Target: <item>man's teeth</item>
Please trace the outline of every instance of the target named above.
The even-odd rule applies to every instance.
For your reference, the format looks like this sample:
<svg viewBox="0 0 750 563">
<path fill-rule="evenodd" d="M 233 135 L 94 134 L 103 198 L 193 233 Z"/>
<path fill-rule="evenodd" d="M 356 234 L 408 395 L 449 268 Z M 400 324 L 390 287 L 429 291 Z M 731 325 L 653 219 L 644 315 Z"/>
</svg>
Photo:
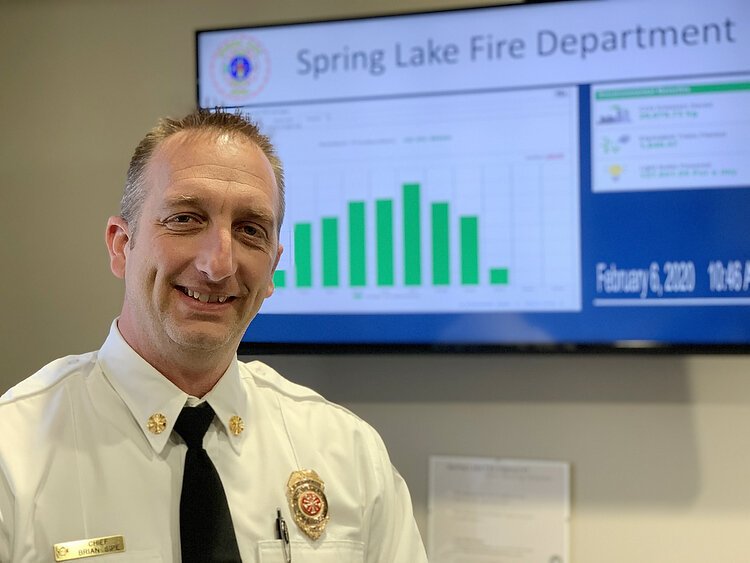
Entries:
<svg viewBox="0 0 750 563">
<path fill-rule="evenodd" d="M 196 291 L 186 288 L 185 287 L 184 293 L 193 298 L 203 303 L 223 303 L 227 300 L 229 296 L 224 295 L 220 295 L 202 294 Z"/>
</svg>

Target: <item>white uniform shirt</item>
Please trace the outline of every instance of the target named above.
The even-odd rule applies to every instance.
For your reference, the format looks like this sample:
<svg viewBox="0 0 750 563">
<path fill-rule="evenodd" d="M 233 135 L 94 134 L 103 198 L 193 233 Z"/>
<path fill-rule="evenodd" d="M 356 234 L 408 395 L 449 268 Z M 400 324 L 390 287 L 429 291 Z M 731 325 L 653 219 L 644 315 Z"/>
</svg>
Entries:
<svg viewBox="0 0 750 563">
<path fill-rule="evenodd" d="M 188 397 L 127 346 L 114 324 L 100 352 L 58 359 L 0 397 L 0 563 L 40 563 L 54 560 L 53 545 L 109 536 L 123 536 L 126 552 L 97 556 L 96 563 L 167 562 L 180 561 L 179 503 L 186 446 L 171 430 Z M 414 520 L 407 486 L 391 464 L 381 439 L 370 426 L 342 407 L 329 403 L 313 391 L 289 382 L 260 361 L 246 364 L 235 361 L 210 393 L 205 396 L 217 415 L 203 442 L 221 478 L 227 495 L 243 563 L 282 563 L 284 552 L 275 532 L 276 509 L 280 508 L 290 530 L 292 563 L 427 563 L 426 555 Z M 294 522 L 285 489 L 291 472 L 300 469 L 314 469 L 324 482 L 330 518 L 324 533 L 317 541 L 310 540 Z M 162 433 L 149 432 L 149 418 L 159 412 L 167 421 Z M 245 430 L 233 435 L 229 422 L 234 415 L 242 418 Z"/>
</svg>

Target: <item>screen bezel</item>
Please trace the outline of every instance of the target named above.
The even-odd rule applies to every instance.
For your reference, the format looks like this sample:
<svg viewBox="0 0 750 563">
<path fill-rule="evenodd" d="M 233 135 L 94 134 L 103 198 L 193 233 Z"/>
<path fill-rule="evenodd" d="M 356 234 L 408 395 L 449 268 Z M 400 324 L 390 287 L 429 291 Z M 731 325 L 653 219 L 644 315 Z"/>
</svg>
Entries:
<svg viewBox="0 0 750 563">
<path fill-rule="evenodd" d="M 680 354 L 746 354 L 750 352 L 750 343 L 702 343 L 629 340 L 603 343 L 597 342 L 494 343 L 433 343 L 410 342 L 396 343 L 372 342 L 332 342 L 318 343 L 302 342 L 248 341 L 242 340 L 237 350 L 239 355 L 310 354 L 414 354 L 429 353 L 470 354 L 516 354 L 521 353 L 544 354 L 655 354 L 659 355 Z M 199 29 L 195 31 L 195 61 L 196 77 L 195 92 L 197 104 L 200 107 L 200 83 L 198 47 L 199 35 L 211 32 L 249 30 L 315 24 L 376 20 L 479 10 L 490 8 L 515 9 L 535 4 L 566 3 L 576 3 L 583 0 L 529 0 L 525 2 L 495 5 L 490 4 L 461 7 L 370 14 L 344 17 L 277 21 L 272 23 L 253 24 Z M 236 109 L 243 106 L 224 106 L 224 109 Z"/>
</svg>

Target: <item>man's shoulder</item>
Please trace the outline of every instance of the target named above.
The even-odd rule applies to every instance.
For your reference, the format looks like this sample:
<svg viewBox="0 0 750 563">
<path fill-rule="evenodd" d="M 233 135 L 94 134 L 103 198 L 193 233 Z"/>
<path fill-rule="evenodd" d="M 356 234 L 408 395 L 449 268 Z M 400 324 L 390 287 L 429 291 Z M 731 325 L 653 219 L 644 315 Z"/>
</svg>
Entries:
<svg viewBox="0 0 750 563">
<path fill-rule="evenodd" d="M 90 352 L 85 354 L 62 357 L 50 362 L 35 373 L 9 389 L 0 398 L 0 409 L 8 405 L 41 397 L 52 393 L 57 389 L 71 382 L 77 376 L 84 375 L 91 371 L 96 362 L 97 352 Z"/>
<path fill-rule="evenodd" d="M 350 419 L 353 423 L 368 425 L 363 420 L 346 408 L 328 400 L 316 391 L 288 380 L 273 368 L 263 362 L 255 360 L 247 363 L 240 362 L 240 375 L 243 379 L 250 380 L 257 389 L 271 393 L 281 400 L 302 404 L 310 408 L 320 409 L 328 412 L 332 415 L 336 415 Z"/>
<path fill-rule="evenodd" d="M 243 379 L 252 379 L 257 386 L 262 387 L 269 388 L 281 394 L 294 399 L 320 401 L 326 401 L 320 394 L 307 387 L 295 383 L 287 379 L 270 366 L 258 360 L 247 362 L 239 362 L 240 370 L 240 374 Z"/>
</svg>

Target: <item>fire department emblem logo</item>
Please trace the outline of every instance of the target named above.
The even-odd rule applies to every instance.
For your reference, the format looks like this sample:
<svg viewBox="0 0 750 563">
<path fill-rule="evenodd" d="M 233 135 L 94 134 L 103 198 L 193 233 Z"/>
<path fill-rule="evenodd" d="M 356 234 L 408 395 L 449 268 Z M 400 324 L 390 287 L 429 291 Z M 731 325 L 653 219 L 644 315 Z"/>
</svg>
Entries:
<svg viewBox="0 0 750 563">
<path fill-rule="evenodd" d="M 328 502 L 324 492 L 325 485 L 322 480 L 314 470 L 300 470 L 292 473 L 287 484 L 287 496 L 294 519 L 299 528 L 309 537 L 313 540 L 317 540 L 322 534 L 329 519 Z"/>
<path fill-rule="evenodd" d="M 240 34 L 229 38 L 215 50 L 210 63 L 210 74 L 212 82 L 217 91 L 224 99 L 223 105 L 239 104 L 248 102 L 262 91 L 268 82 L 271 74 L 271 61 L 268 51 L 258 39 L 244 34 Z"/>
</svg>

